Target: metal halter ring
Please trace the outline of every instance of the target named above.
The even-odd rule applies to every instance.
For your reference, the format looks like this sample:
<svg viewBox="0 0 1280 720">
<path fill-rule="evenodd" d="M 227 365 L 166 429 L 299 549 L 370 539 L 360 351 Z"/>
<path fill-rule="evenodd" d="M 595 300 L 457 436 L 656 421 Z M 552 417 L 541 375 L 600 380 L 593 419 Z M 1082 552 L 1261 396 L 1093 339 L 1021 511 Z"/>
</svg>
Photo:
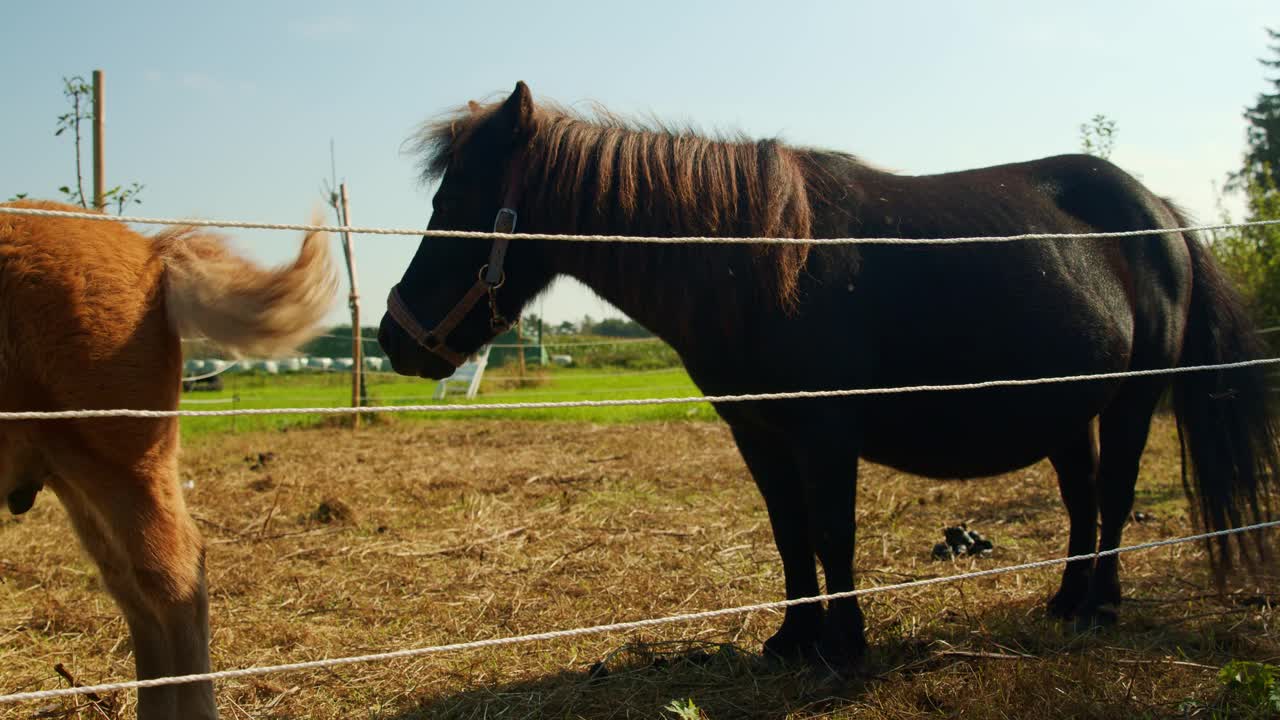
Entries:
<svg viewBox="0 0 1280 720">
<path fill-rule="evenodd" d="M 505 283 L 506 277 L 505 270 L 503 270 L 498 282 L 489 286 L 491 291 L 501 288 Z M 478 281 L 485 282 L 485 276 L 489 266 L 488 262 L 478 270 Z"/>
</svg>

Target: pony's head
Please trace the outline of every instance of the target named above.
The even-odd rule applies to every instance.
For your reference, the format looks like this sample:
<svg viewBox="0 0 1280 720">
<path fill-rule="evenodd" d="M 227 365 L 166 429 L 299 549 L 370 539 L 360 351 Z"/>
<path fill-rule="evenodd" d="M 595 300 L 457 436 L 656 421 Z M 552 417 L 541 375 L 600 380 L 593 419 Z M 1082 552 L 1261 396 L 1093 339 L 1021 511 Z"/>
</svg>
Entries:
<svg viewBox="0 0 1280 720">
<path fill-rule="evenodd" d="M 378 341 L 398 373 L 437 379 L 447 377 L 469 356 L 511 325 L 527 301 L 547 286 L 554 276 L 535 243 L 513 242 L 508 251 L 505 241 L 426 237 L 388 300 L 388 310 L 381 323 Z M 523 159 L 534 130 L 534 104 L 528 88 L 522 81 L 504 102 L 485 106 L 472 102 L 467 109 L 426 127 L 418 143 L 424 152 L 424 177 L 441 182 L 434 198 L 428 230 L 511 231 L 517 219 L 524 185 Z"/>
<path fill-rule="evenodd" d="M 809 177 L 818 176 L 812 152 L 791 149 L 775 139 L 755 141 L 742 137 L 704 137 L 690 130 L 627 120 L 599 107 L 590 118 L 550 103 L 534 104 L 529 89 L 521 82 L 506 100 L 489 105 L 472 104 L 426 126 L 418 141 L 427 181 L 440 181 L 429 226 L 433 230 L 485 231 L 518 222 L 523 232 L 676 236 L 811 236 L 813 228 Z M 466 239 L 426 238 L 390 298 L 378 338 L 397 373 L 443 378 L 502 330 L 559 272 L 575 277 L 652 329 L 674 317 L 667 334 L 694 337 L 691 307 L 713 328 L 733 327 L 761 312 L 793 312 L 799 300 L 799 282 L 810 248 L 803 244 L 709 248 L 704 245 L 643 245 L 512 241 Z"/>
</svg>

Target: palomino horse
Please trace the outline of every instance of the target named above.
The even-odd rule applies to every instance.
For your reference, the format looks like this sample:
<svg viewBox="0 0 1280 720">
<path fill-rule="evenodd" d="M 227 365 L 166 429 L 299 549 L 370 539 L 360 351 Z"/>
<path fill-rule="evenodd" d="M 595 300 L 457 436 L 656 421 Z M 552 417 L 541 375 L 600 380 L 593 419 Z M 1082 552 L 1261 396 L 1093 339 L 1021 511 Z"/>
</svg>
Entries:
<svg viewBox="0 0 1280 720">
<path fill-rule="evenodd" d="M 498 332 L 559 274 L 575 277 L 674 346 L 695 382 L 707 394 L 883 387 L 1114 372 L 1246 360 L 1260 353 L 1238 299 L 1199 240 L 1186 233 L 1158 232 L 1125 240 L 1067 239 L 942 246 L 652 244 L 515 240 L 424 239 L 389 301 L 378 339 L 398 373 L 439 379 Z M 604 113 L 592 120 L 534 100 L 522 82 L 504 103 L 464 108 L 426 127 L 420 140 L 427 180 L 440 179 L 429 228 L 477 231 L 519 223 L 522 232 L 671 236 L 934 237 L 1163 229 L 1184 225 L 1178 211 L 1115 166 L 1092 156 L 1067 156 L 931 176 L 902 176 L 874 168 L 845 153 L 789 147 L 777 140 L 711 139 L 680 131 L 640 126 Z M 1158 399 L 1169 384 L 1189 457 L 1186 490 L 1195 515 L 1212 530 L 1267 517 L 1279 462 L 1262 372 L 1255 368 L 1181 375 L 965 391 L 727 404 L 717 406 L 765 500 L 790 599 L 819 594 L 815 554 L 833 594 L 854 587 L 855 492 L 859 457 L 932 478 L 999 474 L 1050 458 L 1070 517 L 1069 554 L 1117 548 L 1132 506 L 1139 461 Z M 854 598 L 788 607 L 781 628 L 765 643 L 767 653 L 850 665 L 865 653 L 863 614 Z M 1107 619 L 1122 594 L 1113 555 L 1067 566 L 1050 611 L 1089 622 Z M 1253 561 L 1264 549 L 1222 542 L 1210 547 L 1215 566 L 1225 571 L 1236 554 Z"/>
<path fill-rule="evenodd" d="M 237 353 L 265 355 L 286 351 L 309 337 L 333 301 L 335 285 L 325 234 L 308 234 L 296 263 L 277 270 L 263 270 L 231 253 L 218 236 L 178 227 L 145 238 L 117 222 L 0 214 L 0 411 L 130 408 L 166 410 L 177 409 L 182 365 L 181 336 L 202 335 Z M 131 633 L 139 679 L 209 671 L 208 605 L 202 540 L 185 506 L 177 475 L 178 419 L 102 419 L 0 422 L 0 491 L 13 514 L 28 511 L 42 487 L 51 488 L 65 507 L 85 550 L 97 562 L 104 584 L 123 610 Z M 206 719 L 217 715 L 211 682 L 140 690 L 137 715 L 144 720 Z M 66 210 L 79 208 L 44 202 L 19 202 L 5 206 Z"/>
</svg>

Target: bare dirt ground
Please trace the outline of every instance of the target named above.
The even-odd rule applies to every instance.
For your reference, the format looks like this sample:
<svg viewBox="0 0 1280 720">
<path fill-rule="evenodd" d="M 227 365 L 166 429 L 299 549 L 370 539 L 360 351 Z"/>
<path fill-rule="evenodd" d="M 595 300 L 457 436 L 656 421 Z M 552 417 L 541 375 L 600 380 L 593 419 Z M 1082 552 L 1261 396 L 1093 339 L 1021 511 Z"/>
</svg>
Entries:
<svg viewBox="0 0 1280 720">
<path fill-rule="evenodd" d="M 781 599 L 782 579 L 765 511 L 723 425 L 701 422 L 596 426 L 585 423 L 451 421 L 386 423 L 358 431 L 340 428 L 216 436 L 186 449 L 182 473 L 191 507 L 208 541 L 215 669 L 367 653 L 659 616 Z M 1042 607 L 1057 585 L 1059 569 L 1043 570 L 872 596 L 864 602 L 873 647 L 865 676 L 842 682 L 804 669 L 771 667 L 758 657 L 760 643 L 775 629 L 781 614 L 765 612 L 655 629 L 224 682 L 216 691 L 225 718 L 659 718 L 670 701 L 690 699 L 710 718 L 1099 717 L 1205 717 L 1222 696 L 1216 670 L 1232 658 L 1275 662 L 1280 653 L 1273 612 L 1274 588 L 1246 587 L 1222 598 L 1213 594 L 1201 546 L 1183 545 L 1123 557 L 1126 597 L 1117 627 L 1082 635 L 1047 618 Z M 941 483 L 864 465 L 859 495 L 859 584 L 885 584 L 1064 555 L 1067 522 L 1047 463 L 999 478 Z M 53 667 L 59 663 L 82 684 L 132 678 L 132 658 L 125 626 L 74 542 L 56 499 L 45 493 L 29 515 L 0 517 L 0 693 L 66 686 Z M 1137 505 L 1144 519 L 1129 526 L 1126 544 L 1189 534 L 1172 425 L 1160 420 L 1145 458 Z M 133 695 L 119 692 L 94 705 L 81 700 L 0 707 L 0 718 L 131 718 Z M 939 562 L 929 559 L 943 527 L 962 520 L 995 540 L 992 556 Z"/>
</svg>

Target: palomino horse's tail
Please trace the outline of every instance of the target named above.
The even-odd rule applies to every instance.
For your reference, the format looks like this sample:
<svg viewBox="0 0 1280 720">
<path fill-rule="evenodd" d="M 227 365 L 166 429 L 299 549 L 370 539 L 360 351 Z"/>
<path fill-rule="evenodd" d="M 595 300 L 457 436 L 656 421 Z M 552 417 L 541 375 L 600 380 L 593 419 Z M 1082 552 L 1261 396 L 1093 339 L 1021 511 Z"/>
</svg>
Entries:
<svg viewBox="0 0 1280 720">
<path fill-rule="evenodd" d="M 1195 517 L 1206 530 L 1216 531 L 1273 519 L 1274 501 L 1280 494 L 1280 455 L 1277 450 L 1277 425 L 1271 410 L 1266 366 L 1252 366 L 1227 370 L 1194 372 L 1178 375 L 1173 385 L 1174 405 L 1183 451 L 1183 484 Z M 1265 349 L 1243 303 L 1200 239 L 1188 233 L 1185 238 L 1191 259 L 1192 292 L 1180 366 L 1241 362 L 1265 357 Z M 1267 531 L 1220 537 L 1209 545 L 1211 559 L 1220 584 L 1231 569 L 1236 553 L 1253 570 L 1268 560 Z M 1184 215 L 1169 204 L 1180 225 L 1189 225 Z"/>
<path fill-rule="evenodd" d="M 327 233 L 311 232 L 305 236 L 299 256 L 292 264 L 269 270 L 258 267 L 233 253 L 223 238 L 187 226 L 163 231 L 154 238 L 156 250 L 166 266 L 166 302 L 170 320 L 182 336 L 204 337 L 239 355 L 269 356 L 287 352 L 314 336 L 335 295 L 336 278 L 331 266 Z"/>
</svg>

